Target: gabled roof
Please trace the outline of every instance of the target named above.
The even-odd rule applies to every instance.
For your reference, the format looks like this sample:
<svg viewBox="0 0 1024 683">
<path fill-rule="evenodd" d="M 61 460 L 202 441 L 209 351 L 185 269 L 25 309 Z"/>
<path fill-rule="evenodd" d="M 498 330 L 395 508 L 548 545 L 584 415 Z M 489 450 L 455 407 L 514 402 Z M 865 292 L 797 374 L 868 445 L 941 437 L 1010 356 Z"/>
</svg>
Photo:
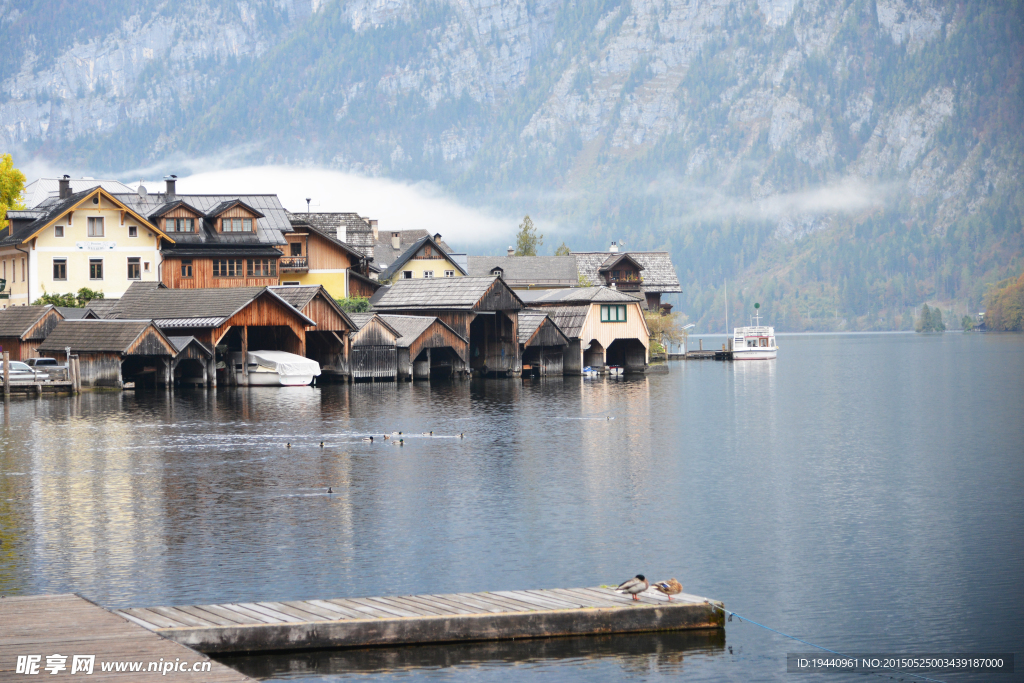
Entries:
<svg viewBox="0 0 1024 683">
<path fill-rule="evenodd" d="M 619 303 L 639 303 L 641 299 L 612 288 L 600 286 L 595 287 L 560 289 L 538 290 L 521 290 L 517 292 L 524 301 L 531 305 L 562 304 Z"/>
<path fill-rule="evenodd" d="M 638 270 L 645 270 L 645 267 L 628 253 L 624 252 L 622 253 L 613 253 L 608 256 L 599 268 L 599 272 L 605 272 L 614 268 L 624 262 L 630 264 Z"/>
<path fill-rule="evenodd" d="M 96 315 L 94 311 L 83 307 L 56 307 L 63 317 L 65 319 L 71 320 L 80 319 L 85 319 L 89 318 L 94 319 L 99 319 L 101 316 Z"/>
<path fill-rule="evenodd" d="M 51 305 L 43 306 L 11 306 L 0 311 L 0 337 L 8 337 L 21 338 L 47 314 L 56 308 Z M 59 311 L 56 312 L 63 318 Z"/>
<path fill-rule="evenodd" d="M 528 309 L 524 309 L 518 313 L 518 339 L 519 343 L 525 345 L 529 343 L 531 339 L 537 331 L 546 321 L 555 327 L 559 334 L 566 336 L 564 332 L 560 329 L 554 319 L 549 316 L 548 310 Z"/>
<path fill-rule="evenodd" d="M 678 293 L 682 291 L 676 272 L 668 252 L 650 251 L 630 251 L 625 253 L 637 263 L 643 266 L 643 290 L 661 293 Z M 615 253 L 605 252 L 572 252 L 576 258 L 579 275 L 596 283 L 600 281 L 599 273 L 601 266 Z"/>
<path fill-rule="evenodd" d="M 179 208 L 185 208 L 191 211 L 201 217 L 205 217 L 204 213 L 198 209 L 190 205 L 186 202 L 182 200 L 177 200 L 175 201 L 164 204 L 156 209 L 149 217 L 152 219 L 158 218 L 170 212 Z"/>
<path fill-rule="evenodd" d="M 194 344 L 206 357 L 213 357 L 213 352 L 202 342 L 198 340 L 193 336 L 168 336 L 167 338 L 171 343 L 178 355 L 189 346 Z"/>
<path fill-rule="evenodd" d="M 320 293 L 327 302 L 329 306 L 335 310 L 350 328 L 356 328 L 349 314 L 343 309 L 338 304 L 322 285 L 278 285 L 269 287 L 270 289 L 300 312 Z"/>
<path fill-rule="evenodd" d="M 110 299 L 102 298 L 100 299 L 92 299 L 86 304 L 85 309 L 92 312 L 97 318 L 101 319 L 106 318 L 111 311 L 117 304 L 120 299 L 114 298 Z"/>
<path fill-rule="evenodd" d="M 408 261 L 412 260 L 420 249 L 427 245 L 431 245 L 433 249 L 445 256 L 447 261 L 453 265 L 462 275 L 467 275 L 466 270 L 453 259 L 447 257 L 450 251 L 445 249 L 429 235 L 425 235 L 413 243 L 403 252 L 388 263 L 386 269 L 381 273 L 380 278 L 384 280 L 388 279 L 395 275 Z"/>
<path fill-rule="evenodd" d="M 402 334 L 387 322 L 384 318 L 376 313 L 370 312 L 365 313 L 352 313 L 348 315 L 353 322 L 355 330 L 360 330 L 376 318 L 385 328 L 398 337 Z"/>
<path fill-rule="evenodd" d="M 168 347 L 174 348 L 166 337 L 150 320 L 66 320 L 59 323 L 39 347 L 39 351 L 61 351 L 70 346 L 73 352 L 102 352 L 123 353 L 142 335 L 151 329 L 167 342 Z"/>
<path fill-rule="evenodd" d="M 244 243 L 270 245 L 285 245 L 284 233 L 293 231 L 286 212 L 277 195 L 210 195 L 177 193 L 172 200 L 184 202 L 206 216 L 212 216 L 211 212 L 226 203 L 237 201 L 260 214 L 256 221 L 256 233 L 218 233 L 214 227 L 212 219 L 200 222 L 202 229 L 193 234 L 173 233 L 176 244 L 172 249 L 187 246 L 191 248 L 198 244 L 210 244 L 233 245 Z M 132 193 L 115 196 L 140 214 L 153 215 L 168 202 L 165 193 L 150 193 L 144 197 Z"/>
<path fill-rule="evenodd" d="M 30 208 L 36 207 L 48 200 L 57 199 L 59 195 L 59 178 L 40 178 L 27 184 L 24 189 L 23 197 L 26 206 Z M 73 194 L 94 187 L 98 186 L 113 194 L 127 193 L 133 191 L 130 187 L 116 180 L 87 178 L 72 178 L 68 180 Z"/>
<path fill-rule="evenodd" d="M 468 275 L 472 277 L 491 277 L 495 268 L 501 268 L 503 279 L 513 286 L 519 285 L 554 286 L 573 287 L 579 282 L 575 257 L 569 256 L 472 256 L 468 256 Z"/>
<path fill-rule="evenodd" d="M 69 213 L 83 207 L 88 208 L 92 206 L 91 199 L 96 196 L 104 198 L 127 212 L 144 227 L 150 229 L 172 244 L 174 240 L 144 217 L 145 213 L 137 210 L 120 199 L 124 195 L 112 195 L 101 187 L 96 186 L 71 195 L 64 199 L 51 202 L 39 207 L 43 213 L 30 222 L 26 220 L 12 220 L 9 228 L 3 231 L 0 245 L 24 244 L 49 227 L 64 219 Z"/>
<path fill-rule="evenodd" d="M 372 256 L 368 257 L 362 250 L 351 244 L 347 243 L 337 236 L 337 233 L 323 229 L 311 223 L 299 220 L 304 214 L 289 214 L 289 218 L 293 228 L 306 230 L 315 235 L 338 247 L 357 260 L 366 259 L 372 261 Z"/>
<path fill-rule="evenodd" d="M 385 314 L 378 316 L 400 335 L 396 342 L 396 346 L 406 348 L 410 346 L 430 327 L 436 322 L 445 327 L 458 338 L 468 342 L 465 338 L 441 320 L 435 317 L 427 316 L 417 316 Z"/>
<path fill-rule="evenodd" d="M 135 282 L 129 287 L 109 314 L 107 318 L 126 319 L 151 319 L 160 327 L 218 327 L 261 296 L 270 296 L 289 308 L 308 326 L 316 326 L 315 322 L 297 310 L 269 287 L 168 289 L 160 283 L 148 282 Z"/>
<path fill-rule="evenodd" d="M 240 207 L 252 213 L 258 218 L 263 218 L 265 215 L 249 205 L 241 199 L 237 198 L 232 198 L 221 202 L 208 211 L 207 215 L 212 218 L 216 218 L 228 210 L 236 207 Z"/>
<path fill-rule="evenodd" d="M 523 307 L 522 299 L 499 278 L 481 278 L 460 277 L 456 278 L 439 278 L 398 280 L 372 305 L 381 311 L 394 310 L 413 310 L 452 309 L 468 311 L 475 310 L 478 304 L 496 284 L 506 290 L 510 301 L 515 309 Z"/>
<path fill-rule="evenodd" d="M 589 314 L 591 309 L 589 304 L 583 305 L 548 307 L 542 309 L 555 323 L 564 334 L 570 339 L 578 338 Z"/>
</svg>

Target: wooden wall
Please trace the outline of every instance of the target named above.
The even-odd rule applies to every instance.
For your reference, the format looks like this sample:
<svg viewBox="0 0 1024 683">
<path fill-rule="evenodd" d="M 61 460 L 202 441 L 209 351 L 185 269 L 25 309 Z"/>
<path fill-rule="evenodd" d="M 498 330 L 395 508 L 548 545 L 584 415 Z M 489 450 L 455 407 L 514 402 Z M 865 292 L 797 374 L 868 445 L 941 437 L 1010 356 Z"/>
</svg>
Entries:
<svg viewBox="0 0 1024 683">
<path fill-rule="evenodd" d="M 379 346 L 384 345 L 395 346 L 396 336 L 390 329 L 384 326 L 379 319 L 373 318 L 359 330 L 351 333 L 350 338 L 353 350 L 358 346 Z"/>
<path fill-rule="evenodd" d="M 361 345 L 352 347 L 350 357 L 351 373 L 352 379 L 396 380 L 398 373 L 398 359 L 397 348 L 393 345 Z"/>
<path fill-rule="evenodd" d="M 563 350 L 563 374 L 581 374 L 583 366 L 582 357 L 582 346 L 579 339 L 571 339 L 569 343 Z"/>
<path fill-rule="evenodd" d="M 124 355 L 166 356 L 171 357 L 175 356 L 177 352 L 170 344 L 167 340 L 158 333 L 155 327 L 150 327 L 145 330 L 126 350 Z"/>
<path fill-rule="evenodd" d="M 0 337 L 0 346 L 2 350 L 10 353 L 10 359 L 13 360 L 23 361 L 29 358 L 39 357 L 38 347 L 42 340 L 23 341 L 17 337 Z"/>
<path fill-rule="evenodd" d="M 353 257 L 335 244 L 317 234 L 309 234 L 309 269 L 325 270 L 346 269 L 354 267 Z"/>
<path fill-rule="evenodd" d="M 415 359 L 423 349 L 450 347 L 463 362 L 467 362 L 469 352 L 468 343 L 439 321 L 434 321 L 419 337 L 410 344 L 409 349 L 411 358 Z"/>
<path fill-rule="evenodd" d="M 42 342 L 64 318 L 58 310 L 52 309 L 44 314 L 23 336 L 24 340 L 37 342 L 36 346 L 38 346 L 38 342 Z"/>
<path fill-rule="evenodd" d="M 326 296 L 321 290 L 302 310 L 303 314 L 316 322 L 316 327 L 307 327 L 307 330 L 348 332 L 349 328 L 340 314 L 334 302 L 325 300 Z"/>
<path fill-rule="evenodd" d="M 121 365 L 122 359 L 120 354 L 108 352 L 94 352 L 92 353 L 79 353 L 80 367 L 82 378 L 82 386 L 99 386 L 122 387 Z"/>
<path fill-rule="evenodd" d="M 350 360 L 344 343 L 332 331 L 306 331 L 306 356 L 320 364 L 322 372 L 337 375 L 348 375 L 350 370 Z"/>
<path fill-rule="evenodd" d="M 348 292 L 350 297 L 358 296 L 359 297 L 369 298 L 375 293 L 376 289 L 371 285 L 357 278 L 348 277 Z"/>
<path fill-rule="evenodd" d="M 511 311 L 511 316 L 499 311 L 493 314 L 478 315 L 470 325 L 470 365 L 472 369 L 490 372 L 518 372 L 521 368 L 521 360 L 517 326 L 518 320 L 517 311 Z"/>
<path fill-rule="evenodd" d="M 220 343 L 221 338 L 233 327 L 287 327 L 299 343 L 300 351 L 293 351 L 301 355 L 305 355 L 305 322 L 299 318 L 294 308 L 276 298 L 264 293 L 243 309 L 230 318 L 219 328 L 213 332 L 213 340 L 214 344 Z M 248 348 L 253 349 L 259 348 L 250 344 Z"/>
<path fill-rule="evenodd" d="M 181 258 L 167 257 L 165 252 L 165 259 L 161 265 L 161 280 L 164 285 L 173 289 L 218 288 L 228 288 L 270 286 L 278 285 L 280 281 L 279 275 L 275 277 L 241 277 L 229 278 L 213 276 L 213 258 L 193 258 L 193 278 L 181 278 Z M 249 257 L 243 259 L 243 273 L 247 271 Z"/>
</svg>

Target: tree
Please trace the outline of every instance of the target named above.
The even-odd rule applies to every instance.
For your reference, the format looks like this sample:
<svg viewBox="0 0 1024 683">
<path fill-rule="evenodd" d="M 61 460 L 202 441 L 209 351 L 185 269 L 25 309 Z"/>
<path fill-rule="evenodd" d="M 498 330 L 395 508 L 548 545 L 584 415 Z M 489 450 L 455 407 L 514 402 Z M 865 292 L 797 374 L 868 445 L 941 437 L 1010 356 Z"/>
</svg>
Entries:
<svg viewBox="0 0 1024 683">
<path fill-rule="evenodd" d="M 561 245 L 557 248 L 554 255 L 557 256 L 571 256 L 571 251 L 569 247 L 563 241 Z"/>
<path fill-rule="evenodd" d="M 336 298 L 335 300 L 342 309 L 349 313 L 359 313 L 368 312 L 370 307 L 369 299 L 365 297 L 354 296 L 345 298 Z"/>
<path fill-rule="evenodd" d="M 944 332 L 946 328 L 942 319 L 941 309 L 936 308 L 930 308 L 924 304 L 917 322 L 915 326 L 915 330 L 920 333 Z"/>
<path fill-rule="evenodd" d="M 32 305 L 44 305 L 51 304 L 55 306 L 63 307 L 84 308 L 92 299 L 104 299 L 104 292 L 98 291 L 83 287 L 76 293 L 58 294 L 60 293 L 48 293 L 44 292 L 42 296 L 32 303 Z"/>
<path fill-rule="evenodd" d="M 0 231 L 8 226 L 6 215 L 7 210 L 21 210 L 25 209 L 22 197 L 26 179 L 24 174 L 13 166 L 12 154 L 6 153 L 0 156 Z"/>
<path fill-rule="evenodd" d="M 516 247 L 515 256 L 536 256 L 538 247 L 542 246 L 543 242 L 543 234 L 538 235 L 530 216 L 526 215 L 519 227 L 519 231 L 516 236 Z"/>
<path fill-rule="evenodd" d="M 686 321 L 686 316 L 680 313 L 663 314 L 659 311 L 648 310 L 644 312 L 644 318 L 650 334 L 651 345 L 650 352 L 655 353 L 663 353 L 669 343 L 682 344 L 687 337 L 687 333 L 683 328 Z"/>
<path fill-rule="evenodd" d="M 973 318 L 969 315 L 962 316 L 961 324 L 964 332 L 972 332 L 975 328 L 975 323 Z"/>
</svg>

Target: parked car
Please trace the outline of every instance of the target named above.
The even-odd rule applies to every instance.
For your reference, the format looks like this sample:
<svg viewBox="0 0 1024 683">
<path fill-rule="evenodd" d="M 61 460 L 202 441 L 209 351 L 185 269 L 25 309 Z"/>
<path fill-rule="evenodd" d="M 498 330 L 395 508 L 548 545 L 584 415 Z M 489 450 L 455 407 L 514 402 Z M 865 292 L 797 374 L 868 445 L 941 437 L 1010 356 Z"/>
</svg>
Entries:
<svg viewBox="0 0 1024 683">
<path fill-rule="evenodd" d="M 10 361 L 10 381 L 15 382 L 33 382 L 45 378 L 41 374 L 25 363 L 20 361 Z M 4 366 L 3 361 L 0 361 L 0 382 L 2 382 Z"/>
<path fill-rule="evenodd" d="M 41 358 L 31 358 L 24 361 L 27 365 L 35 370 L 40 379 L 64 379 L 67 366 L 59 363 L 56 359 L 52 358 L 43 357 Z"/>
</svg>

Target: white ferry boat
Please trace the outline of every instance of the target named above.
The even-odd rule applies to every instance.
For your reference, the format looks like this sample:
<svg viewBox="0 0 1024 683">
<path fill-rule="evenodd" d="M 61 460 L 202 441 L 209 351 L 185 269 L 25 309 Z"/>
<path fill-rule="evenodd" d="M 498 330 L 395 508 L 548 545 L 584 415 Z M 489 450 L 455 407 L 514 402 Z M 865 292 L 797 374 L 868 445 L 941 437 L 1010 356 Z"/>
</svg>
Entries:
<svg viewBox="0 0 1024 683">
<path fill-rule="evenodd" d="M 775 359 L 777 355 L 777 350 L 774 327 L 760 326 L 760 318 L 759 313 L 753 316 L 756 323 L 750 326 L 734 328 L 733 337 L 729 339 L 728 350 L 732 353 L 732 360 L 760 360 Z"/>
</svg>

